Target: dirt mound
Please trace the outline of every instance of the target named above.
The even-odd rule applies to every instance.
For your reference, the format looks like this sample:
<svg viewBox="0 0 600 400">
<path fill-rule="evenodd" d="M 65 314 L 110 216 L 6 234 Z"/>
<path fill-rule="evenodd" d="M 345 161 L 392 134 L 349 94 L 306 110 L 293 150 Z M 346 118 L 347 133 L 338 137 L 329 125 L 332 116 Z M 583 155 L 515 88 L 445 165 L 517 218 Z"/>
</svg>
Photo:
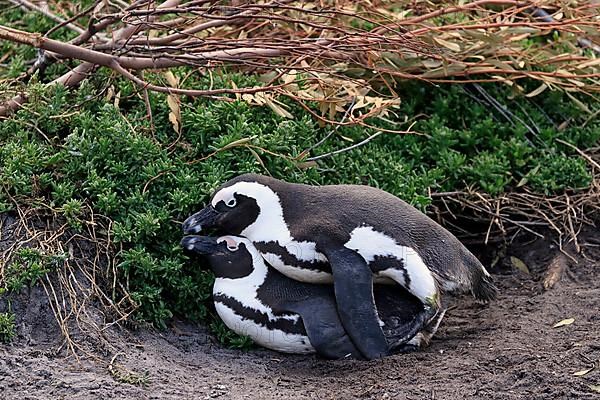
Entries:
<svg viewBox="0 0 600 400">
<path fill-rule="evenodd" d="M 202 326 L 177 321 L 166 331 L 143 329 L 134 332 L 110 329 L 105 332 L 112 348 L 96 361 L 78 361 L 55 350 L 60 344 L 60 332 L 49 330 L 47 316 L 52 314 L 49 305 L 37 300 L 24 303 L 19 338 L 14 344 L 0 347 L 0 387 L 4 399 L 37 399 L 58 398 L 81 399 L 178 399 L 183 398 L 206 399 L 327 399 L 332 398 L 407 399 L 594 399 L 600 395 L 592 388 L 600 384 L 600 370 L 596 369 L 582 376 L 572 374 L 592 367 L 600 358 L 600 314 L 598 307 L 600 288 L 600 247 L 592 242 L 599 232 L 593 232 L 582 242 L 587 254 L 595 258 L 583 261 L 571 269 L 567 277 L 552 290 L 543 291 L 540 272 L 551 254 L 550 245 L 544 242 L 524 243 L 508 252 L 524 261 L 531 273 L 505 268 L 495 273 L 501 292 L 498 300 L 485 307 L 467 298 L 457 299 L 455 307 L 450 310 L 431 346 L 420 353 L 398 355 L 371 362 L 321 360 L 311 356 L 290 356 L 259 349 L 246 352 L 221 348 Z M 37 288 L 26 294 L 29 299 L 44 298 Z M 553 328 L 554 323 L 572 317 L 573 324 Z"/>
</svg>

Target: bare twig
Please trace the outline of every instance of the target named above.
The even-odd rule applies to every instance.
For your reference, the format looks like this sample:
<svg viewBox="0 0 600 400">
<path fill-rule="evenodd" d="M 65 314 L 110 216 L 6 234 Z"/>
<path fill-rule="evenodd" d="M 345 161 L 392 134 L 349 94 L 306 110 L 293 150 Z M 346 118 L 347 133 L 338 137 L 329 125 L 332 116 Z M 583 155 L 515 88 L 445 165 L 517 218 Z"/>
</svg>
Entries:
<svg viewBox="0 0 600 400">
<path fill-rule="evenodd" d="M 52 86 L 60 84 L 70 87 L 75 87 L 90 74 L 93 70 L 97 68 L 96 64 L 86 62 L 81 64 L 72 70 L 48 83 L 47 86 Z M 17 110 L 27 101 L 27 94 L 19 94 L 0 105 L 0 118 L 4 117 Z M 106 28 L 114 19 L 107 19 L 96 25 L 90 25 L 86 31 L 77 38 L 73 40 L 71 44 L 83 43 L 93 36 L 97 30 Z M 129 37 L 137 32 L 137 27 L 124 26 L 113 33 L 114 40 L 119 40 L 123 38 Z M 180 0 L 168 0 L 159 6 L 170 7 L 179 4 Z"/>
<path fill-rule="evenodd" d="M 77 25 L 73 24 L 73 21 L 69 21 L 55 14 L 44 8 L 40 7 L 33 3 L 27 0 L 8 0 L 13 4 L 21 6 L 27 9 L 35 11 L 42 14 L 52 20 L 58 22 L 60 26 L 64 26 L 80 34 L 82 34 L 85 30 Z"/>
<path fill-rule="evenodd" d="M 1 38 L 39 47 L 59 58 L 74 59 L 115 69 L 128 79 L 138 76 L 134 71 L 185 66 L 213 69 L 225 65 L 234 65 L 239 71 L 264 73 L 285 71 L 303 76 L 307 84 L 302 87 L 292 84 L 282 88 L 274 80 L 263 89 L 276 96 L 288 96 L 299 102 L 318 101 L 336 105 L 328 110 L 330 120 L 354 99 L 360 104 L 378 83 L 390 88 L 385 98 L 394 98 L 393 79 L 414 79 L 438 83 L 457 83 L 504 82 L 521 91 L 519 80 L 530 79 L 538 81 L 542 86 L 527 95 L 534 96 L 548 89 L 576 90 L 589 94 L 600 92 L 600 64 L 588 54 L 576 50 L 576 40 L 582 32 L 589 32 L 589 40 L 595 40 L 594 31 L 600 30 L 600 24 L 593 5 L 584 3 L 568 7 L 560 3 L 543 4 L 563 14 L 563 18 L 555 18 L 535 3 L 512 0 L 479 0 L 460 5 L 406 4 L 400 18 L 393 2 L 384 0 L 376 7 L 365 1 L 338 0 L 334 5 L 303 5 L 287 0 L 264 3 L 216 4 L 208 0 L 182 2 L 169 0 L 157 5 L 153 2 L 137 1 L 125 8 L 125 3 L 97 3 L 105 8 L 103 16 L 93 11 L 87 28 L 72 43 L 63 43 L 9 28 L 0 28 Z M 560 32 L 555 47 L 538 40 L 528 47 L 524 44 L 525 39 L 542 37 L 550 32 Z M 503 117 L 512 120 L 516 118 L 490 96 L 480 93 Z M 20 107 L 25 98 L 18 98 L 0 108 L 4 112 Z M 189 95 L 212 96 L 214 92 L 181 87 Z M 368 112 L 389 108 L 378 100 L 365 105 Z M 137 80 L 146 89 L 168 92 L 165 87 Z M 64 22 L 76 23 L 79 17 L 91 13 L 89 8 Z M 454 15 L 460 16 L 458 23 L 445 23 L 439 17 L 450 18 Z M 362 78 L 349 78 L 350 71 L 362 71 Z M 239 93 L 253 93 L 251 88 L 240 88 Z M 534 134 L 536 129 L 519 120 Z M 564 52 L 567 44 L 574 51 Z M 163 16 L 175 16 L 164 22 Z M 325 111 L 318 118 L 325 120 Z"/>
<path fill-rule="evenodd" d="M 307 158 L 306 161 L 315 161 L 336 155 L 345 152 L 355 149 L 364 145 L 384 133 L 385 132 L 379 131 L 368 137 L 362 141 L 353 145 L 324 154 L 312 157 Z M 410 133 L 410 131 L 406 131 L 406 133 Z"/>
<path fill-rule="evenodd" d="M 303 155 L 310 154 L 311 151 L 320 146 L 324 143 L 335 133 L 336 133 L 340 126 L 344 123 L 347 118 L 352 112 L 352 110 L 355 104 L 355 98 L 353 98 L 351 103 L 344 114 L 339 124 L 336 124 L 330 131 L 327 135 L 307 149 L 303 150 L 298 158 L 302 158 Z"/>
<path fill-rule="evenodd" d="M 561 139 L 556 139 L 558 142 L 574 150 L 582 157 L 591 165 L 599 171 L 600 171 L 600 164 L 598 163 L 591 157 L 580 149 L 575 146 L 572 144 Z"/>
</svg>

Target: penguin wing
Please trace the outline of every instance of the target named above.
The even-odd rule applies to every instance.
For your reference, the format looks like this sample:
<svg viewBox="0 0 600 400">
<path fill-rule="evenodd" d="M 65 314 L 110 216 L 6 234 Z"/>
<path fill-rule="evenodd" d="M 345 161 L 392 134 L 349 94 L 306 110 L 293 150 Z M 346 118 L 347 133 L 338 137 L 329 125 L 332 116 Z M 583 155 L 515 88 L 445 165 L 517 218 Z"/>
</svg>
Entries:
<svg viewBox="0 0 600 400">
<path fill-rule="evenodd" d="M 258 290 L 259 296 L 265 304 L 269 304 L 274 313 L 281 314 L 293 313 L 299 315 L 302 320 L 306 333 L 312 345 L 320 356 L 332 359 L 339 359 L 351 354 L 353 358 L 361 358 L 361 354 L 355 347 L 345 331 L 338 315 L 333 289 L 331 285 L 311 284 L 295 281 L 270 268 L 268 277 Z"/>
<path fill-rule="evenodd" d="M 338 359 L 350 356 L 353 358 L 363 358 L 361 354 L 356 348 L 342 326 L 333 298 L 329 299 L 320 296 L 302 301 L 290 301 L 281 305 L 281 308 L 289 312 L 293 312 L 300 315 L 304 324 L 305 329 L 312 345 L 320 356 L 331 359 Z"/>
<path fill-rule="evenodd" d="M 370 268 L 362 256 L 353 250 L 343 247 L 330 247 L 321 250 L 331 264 L 334 280 L 334 288 L 338 312 L 343 326 L 357 348 L 368 360 L 382 357 L 388 354 L 388 347 L 386 339 L 379 324 L 379 320 L 373 297 L 373 275 Z"/>
</svg>

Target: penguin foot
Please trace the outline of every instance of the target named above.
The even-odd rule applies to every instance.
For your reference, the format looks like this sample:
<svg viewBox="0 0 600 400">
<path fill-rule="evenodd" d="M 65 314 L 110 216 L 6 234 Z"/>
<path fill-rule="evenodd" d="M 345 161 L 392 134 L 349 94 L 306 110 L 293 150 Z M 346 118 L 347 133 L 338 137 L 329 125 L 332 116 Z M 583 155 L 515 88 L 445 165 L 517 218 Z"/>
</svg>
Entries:
<svg viewBox="0 0 600 400">
<path fill-rule="evenodd" d="M 428 346 L 432 338 L 437 331 L 445 314 L 447 310 L 445 307 L 441 309 L 437 310 L 436 314 L 429 320 L 423 330 L 416 335 L 415 338 L 420 337 L 420 347 L 422 348 Z"/>
<path fill-rule="evenodd" d="M 421 346 L 414 344 L 406 343 L 402 345 L 393 350 L 393 353 L 405 354 L 410 353 L 416 352 L 420 350 Z"/>
<path fill-rule="evenodd" d="M 399 352 L 400 347 L 405 346 L 414 346 L 417 348 L 421 347 L 420 341 L 417 343 L 411 343 L 411 341 L 421 330 L 427 330 L 427 326 L 435 320 L 439 323 L 436 318 L 439 309 L 431 307 L 425 307 L 423 311 L 418 313 L 409 323 L 403 323 L 399 320 L 397 320 L 398 324 L 394 324 L 393 322 L 384 328 L 384 333 L 388 342 L 389 348 Z"/>
</svg>

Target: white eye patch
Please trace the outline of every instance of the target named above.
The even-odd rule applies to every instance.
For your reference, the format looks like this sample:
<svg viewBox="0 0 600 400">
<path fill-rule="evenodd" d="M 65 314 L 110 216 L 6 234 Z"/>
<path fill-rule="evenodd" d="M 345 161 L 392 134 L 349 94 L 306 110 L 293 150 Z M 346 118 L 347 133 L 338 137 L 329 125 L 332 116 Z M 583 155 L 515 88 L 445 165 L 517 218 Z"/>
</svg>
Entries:
<svg viewBox="0 0 600 400">
<path fill-rule="evenodd" d="M 219 192 L 215 194 L 211 202 L 212 206 L 215 207 L 218 203 L 222 201 L 229 207 L 234 207 L 237 203 L 234 196 L 237 191 L 233 187 L 229 187 L 219 191 Z"/>
<path fill-rule="evenodd" d="M 237 203 L 235 196 L 236 194 L 246 196 L 255 199 L 261 207 L 261 202 L 272 200 L 274 195 L 276 197 L 272 190 L 266 186 L 255 182 L 239 182 L 222 189 L 215 193 L 211 201 L 211 204 L 214 208 L 221 201 L 229 207 L 234 207 Z"/>
<path fill-rule="evenodd" d="M 238 243 L 233 237 L 229 236 L 225 236 L 218 239 L 217 242 L 218 243 L 226 242 L 228 250 L 233 251 L 237 251 L 239 246 Z"/>
</svg>

